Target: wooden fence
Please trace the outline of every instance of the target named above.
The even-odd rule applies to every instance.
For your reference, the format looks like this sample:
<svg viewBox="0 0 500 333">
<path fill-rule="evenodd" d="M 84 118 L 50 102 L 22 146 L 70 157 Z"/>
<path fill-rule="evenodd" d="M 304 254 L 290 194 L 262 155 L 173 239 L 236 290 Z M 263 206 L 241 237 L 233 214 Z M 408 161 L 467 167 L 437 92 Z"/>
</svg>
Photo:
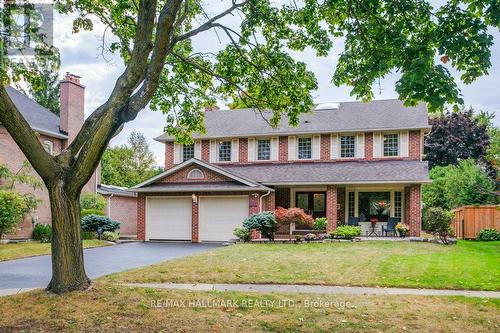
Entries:
<svg viewBox="0 0 500 333">
<path fill-rule="evenodd" d="M 457 239 L 475 239 L 479 231 L 486 228 L 492 228 L 500 231 L 500 211 L 497 206 L 491 205 L 486 205 L 482 206 L 463 206 L 453 210 L 454 214 L 453 223 Z"/>
</svg>

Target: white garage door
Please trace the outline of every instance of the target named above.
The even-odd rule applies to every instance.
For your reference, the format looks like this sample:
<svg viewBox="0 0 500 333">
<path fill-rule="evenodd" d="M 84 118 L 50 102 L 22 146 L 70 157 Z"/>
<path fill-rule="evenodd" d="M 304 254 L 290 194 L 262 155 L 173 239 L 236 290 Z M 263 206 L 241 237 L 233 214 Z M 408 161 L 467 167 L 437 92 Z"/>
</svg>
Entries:
<svg viewBox="0 0 500 333">
<path fill-rule="evenodd" d="M 233 230 L 237 227 L 241 227 L 244 219 L 248 217 L 249 208 L 248 203 L 248 196 L 242 197 L 217 197 L 201 197 L 199 201 L 199 219 L 200 241 L 227 241 L 236 238 L 233 234 Z"/>
<path fill-rule="evenodd" d="M 192 199 L 183 197 L 179 198 L 173 197 L 152 197 L 147 199 L 146 210 L 146 240 L 191 240 L 192 230 Z"/>
</svg>

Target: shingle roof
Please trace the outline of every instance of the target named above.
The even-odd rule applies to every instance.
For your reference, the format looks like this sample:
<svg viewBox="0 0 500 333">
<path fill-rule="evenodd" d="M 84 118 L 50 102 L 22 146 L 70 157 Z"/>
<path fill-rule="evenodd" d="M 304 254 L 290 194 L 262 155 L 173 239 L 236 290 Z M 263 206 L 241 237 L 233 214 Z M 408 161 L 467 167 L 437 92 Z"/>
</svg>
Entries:
<svg viewBox="0 0 500 333">
<path fill-rule="evenodd" d="M 135 193 L 128 191 L 128 189 L 124 187 L 113 186 L 113 185 L 98 184 L 97 191 L 99 194 L 106 195 L 124 196 L 129 197 L 135 197 L 136 195 Z"/>
<path fill-rule="evenodd" d="M 268 164 L 240 165 L 234 165 L 220 166 L 224 169 L 234 174 L 243 176 L 265 185 L 294 184 L 339 184 L 362 183 L 429 183 L 428 168 L 428 163 L 423 161 L 404 160 L 406 161 L 373 161 L 339 162 Z"/>
<path fill-rule="evenodd" d="M 262 117 L 269 119 L 272 112 L 267 111 L 261 114 L 251 109 L 206 111 L 205 118 L 206 135 L 193 135 L 196 138 L 240 137 L 251 136 L 298 133 L 317 133 L 344 132 L 366 130 L 416 129 L 429 128 L 427 109 L 423 102 L 414 107 L 405 107 L 402 102 L 396 99 L 389 100 L 377 100 L 366 103 L 360 102 L 352 102 L 336 103 L 338 108 L 317 109 L 308 114 L 300 115 L 300 124 L 298 128 L 289 126 L 287 118 L 283 118 L 279 128 L 273 129 Z M 155 139 L 159 141 L 172 141 L 173 137 L 163 134 Z"/>
<path fill-rule="evenodd" d="M 33 100 L 29 97 L 15 89 L 9 86 L 6 89 L 6 90 L 13 103 L 17 106 L 18 109 L 33 129 L 41 133 L 54 137 L 66 139 L 67 137 L 66 133 L 60 132 L 60 118 L 56 115 Z"/>
</svg>

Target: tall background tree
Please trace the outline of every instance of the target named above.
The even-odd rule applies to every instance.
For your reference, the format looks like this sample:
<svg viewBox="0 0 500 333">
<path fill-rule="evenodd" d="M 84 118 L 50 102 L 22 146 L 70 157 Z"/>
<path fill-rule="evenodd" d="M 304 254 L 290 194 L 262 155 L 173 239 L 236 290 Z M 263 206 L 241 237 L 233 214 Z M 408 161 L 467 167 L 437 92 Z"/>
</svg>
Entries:
<svg viewBox="0 0 500 333">
<path fill-rule="evenodd" d="M 23 85 L 16 86 L 27 95 L 32 97 L 37 102 L 58 116 L 60 112 L 60 92 L 59 88 L 60 58 L 59 52 L 55 48 L 52 53 L 45 56 L 41 57 L 35 61 L 29 61 L 27 66 L 30 71 L 38 73 L 40 75 L 27 76 L 27 88 L 24 88 Z"/>
<path fill-rule="evenodd" d="M 104 153 L 101 162 L 101 182 L 105 184 L 126 187 L 131 187 L 140 183 L 162 172 L 163 168 L 157 167 L 153 152 L 149 148 L 146 138 L 142 133 L 136 132 L 132 132 L 128 139 L 128 145 L 123 145 L 118 147 L 108 148 Z"/>
<path fill-rule="evenodd" d="M 406 105 L 414 105 L 420 101 L 426 101 L 431 112 L 441 109 L 445 103 L 461 103 L 460 91 L 448 68 L 456 68 L 463 82 L 470 83 L 489 71 L 492 40 L 487 28 L 500 28 L 500 11 L 497 1 L 450 0 L 434 9 L 428 0 L 335 1 L 271 2 L 267 0 L 232 0 L 209 8 L 210 4 L 195 0 L 82 1 L 58 0 L 58 9 L 64 13 L 76 13 L 73 30 L 93 29 L 93 19 L 102 22 L 116 38 L 109 51 L 120 54 L 126 65 L 108 99 L 87 118 L 80 132 L 69 147 L 55 157 L 46 153 L 35 134 L 10 99 L 4 87 L 12 81 L 27 80 L 36 73 L 27 70 L 18 59 L 6 57 L 8 44 L 1 44 L 2 63 L 0 70 L 0 121 L 6 128 L 43 180 L 50 194 L 53 230 L 52 253 L 52 279 L 47 289 L 57 293 L 86 289 L 91 284 L 84 271 L 79 215 L 79 198 L 81 189 L 91 176 L 110 140 L 124 123 L 134 120 L 139 112 L 151 101 L 151 107 L 166 114 L 166 131 L 182 142 L 190 142 L 192 132 L 204 132 L 202 106 L 214 104 L 217 99 L 229 100 L 247 91 L 252 91 L 250 107 L 257 109 L 268 108 L 273 112 L 267 121 L 275 127 L 285 115 L 290 125 L 298 125 L 299 114 L 310 111 L 313 104 L 312 92 L 318 87 L 313 74 L 294 52 L 312 49 L 320 57 L 328 56 L 336 42 L 341 49 L 331 81 L 336 85 L 349 85 L 353 96 L 366 101 L 373 97 L 372 86 L 381 77 L 395 71 L 400 74 L 395 89 Z M 207 52 L 197 50 L 192 42 L 193 37 L 215 30 L 221 39 L 221 47 Z M 239 21 L 229 26 L 226 18 L 230 15 Z M 9 24 L 14 22 L 7 17 L 2 22 Z"/>
<path fill-rule="evenodd" d="M 487 151 L 490 146 L 490 138 L 488 132 L 488 125 L 479 119 L 472 108 L 468 108 L 455 112 L 448 111 L 438 116 L 430 118 L 429 122 L 432 126 L 432 130 L 426 138 L 424 147 L 427 160 L 431 169 L 436 166 L 457 165 L 460 161 L 471 158 L 475 160 L 484 162 Z"/>
</svg>

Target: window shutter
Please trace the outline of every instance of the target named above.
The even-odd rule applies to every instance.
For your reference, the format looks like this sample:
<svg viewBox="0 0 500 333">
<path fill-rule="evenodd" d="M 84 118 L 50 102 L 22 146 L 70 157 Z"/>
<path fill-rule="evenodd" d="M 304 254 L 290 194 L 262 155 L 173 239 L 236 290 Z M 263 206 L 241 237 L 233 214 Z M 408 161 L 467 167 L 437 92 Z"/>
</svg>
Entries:
<svg viewBox="0 0 500 333">
<path fill-rule="evenodd" d="M 255 161 L 256 159 L 256 142 L 255 138 L 249 138 L 248 141 L 248 161 Z"/>
<path fill-rule="evenodd" d="M 288 160 L 296 160 L 297 155 L 296 150 L 296 137 L 294 136 L 289 136 L 288 139 Z"/>
<path fill-rule="evenodd" d="M 373 133 L 373 157 L 376 158 L 380 158 L 382 155 L 382 136 L 380 132 L 377 132 Z"/>
<path fill-rule="evenodd" d="M 181 163 L 182 159 L 181 160 L 182 152 L 182 145 L 177 143 L 174 143 L 174 155 L 173 162 L 174 164 L 178 164 Z"/>
<path fill-rule="evenodd" d="M 409 155 L 409 132 L 407 131 L 402 131 L 400 134 L 400 151 L 399 153 L 401 157 L 408 157 Z"/>
<path fill-rule="evenodd" d="M 239 160 L 239 139 L 233 139 L 231 145 L 231 162 L 238 162 Z"/>
<path fill-rule="evenodd" d="M 330 153 L 331 159 L 338 159 L 339 157 L 339 139 L 337 134 L 331 134 L 331 149 Z"/>
<path fill-rule="evenodd" d="M 279 137 L 272 137 L 271 140 L 271 160 L 276 161 L 280 160 L 279 159 Z"/>
<path fill-rule="evenodd" d="M 320 135 L 314 135 L 312 141 L 312 159 L 315 160 L 319 160 L 320 158 L 321 143 L 321 139 Z"/>
<path fill-rule="evenodd" d="M 201 160 L 202 152 L 201 153 L 202 148 L 202 144 L 201 140 L 196 140 L 194 144 L 194 157 L 199 160 Z"/>
<path fill-rule="evenodd" d="M 365 156 L 365 140 L 364 133 L 358 133 L 356 139 L 356 153 L 355 157 L 358 158 L 364 158 Z"/>
<path fill-rule="evenodd" d="M 217 162 L 217 144 L 216 140 L 210 140 L 210 163 L 214 163 Z"/>
</svg>

